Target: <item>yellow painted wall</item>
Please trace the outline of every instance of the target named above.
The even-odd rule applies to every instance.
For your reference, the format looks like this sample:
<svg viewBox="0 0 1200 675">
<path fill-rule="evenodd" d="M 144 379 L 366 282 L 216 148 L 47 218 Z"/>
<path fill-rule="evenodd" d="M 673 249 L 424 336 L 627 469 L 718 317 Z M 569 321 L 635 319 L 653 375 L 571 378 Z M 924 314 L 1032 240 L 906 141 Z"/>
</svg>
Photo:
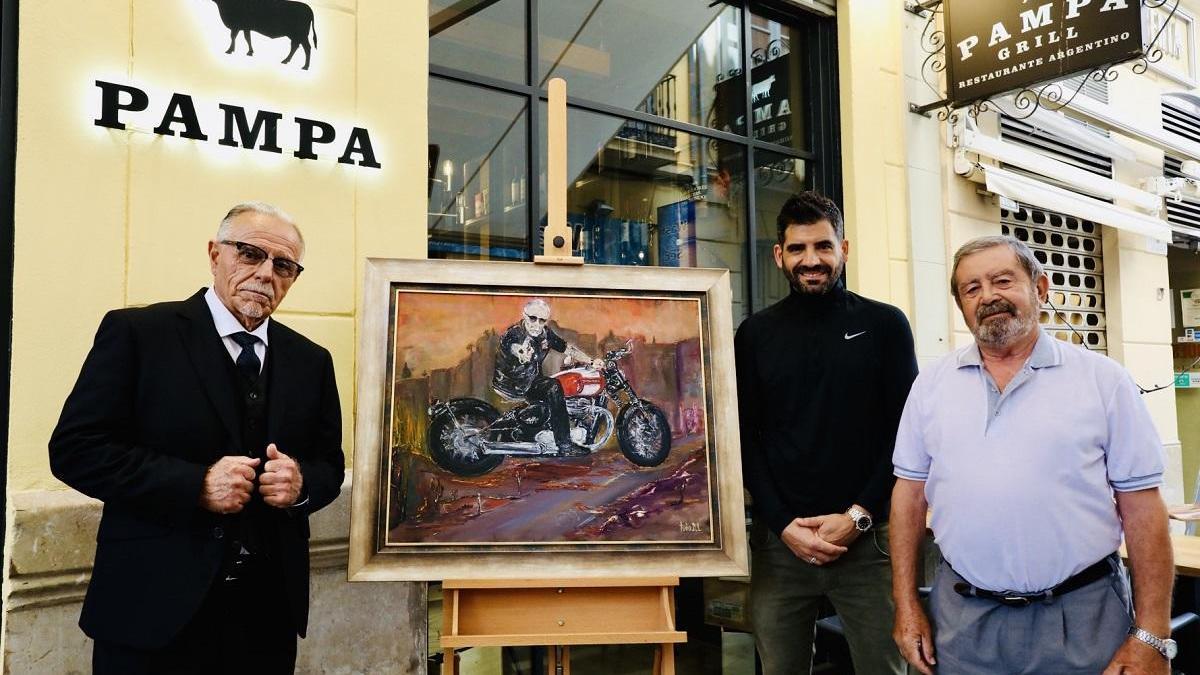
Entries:
<svg viewBox="0 0 1200 675">
<path fill-rule="evenodd" d="M 847 273 L 848 287 L 857 292 L 898 306 L 911 316 L 912 306 L 904 117 L 909 114 L 904 89 L 901 49 L 903 3 L 886 0 L 839 0 L 837 6 L 843 182 L 846 235 L 852 244 Z"/>
<path fill-rule="evenodd" d="M 356 328 L 364 257 L 425 257 L 427 25 L 425 4 L 384 0 L 310 0 L 319 37 L 309 72 L 301 71 L 302 52 L 282 66 L 289 42 L 254 35 L 255 56 L 247 56 L 241 36 L 234 55 L 223 54 L 229 39 L 212 0 L 41 0 L 20 3 L 20 28 L 12 392 L 9 434 L 9 491 L 62 487 L 47 470 L 46 442 L 102 316 L 107 309 L 183 298 L 210 282 L 204 247 L 228 206 L 251 198 L 274 203 L 295 215 L 307 239 L 306 271 L 275 316 L 332 351 L 343 405 L 345 449 L 352 450 Z M 218 101 L 285 113 L 279 132 L 284 155 L 218 146 L 223 127 Z M 93 125 L 99 109 L 97 78 L 130 83 L 151 93 L 150 111 L 124 132 Z M 151 134 L 172 91 L 193 95 L 208 142 Z M 327 121 L 338 129 L 338 139 L 311 162 L 292 157 L 287 140 L 295 114 Z M 368 128 L 382 168 L 349 167 L 335 162 L 352 125 Z"/>
</svg>

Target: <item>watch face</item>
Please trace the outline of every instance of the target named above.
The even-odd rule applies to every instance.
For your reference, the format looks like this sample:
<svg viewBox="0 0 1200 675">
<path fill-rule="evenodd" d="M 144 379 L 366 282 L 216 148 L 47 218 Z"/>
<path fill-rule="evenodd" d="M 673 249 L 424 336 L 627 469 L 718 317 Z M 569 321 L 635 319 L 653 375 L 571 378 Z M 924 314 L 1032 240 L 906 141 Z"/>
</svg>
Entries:
<svg viewBox="0 0 1200 675">
<path fill-rule="evenodd" d="M 1173 659 L 1176 657 L 1178 650 L 1177 643 L 1172 639 L 1165 639 L 1163 641 L 1167 659 Z"/>
</svg>

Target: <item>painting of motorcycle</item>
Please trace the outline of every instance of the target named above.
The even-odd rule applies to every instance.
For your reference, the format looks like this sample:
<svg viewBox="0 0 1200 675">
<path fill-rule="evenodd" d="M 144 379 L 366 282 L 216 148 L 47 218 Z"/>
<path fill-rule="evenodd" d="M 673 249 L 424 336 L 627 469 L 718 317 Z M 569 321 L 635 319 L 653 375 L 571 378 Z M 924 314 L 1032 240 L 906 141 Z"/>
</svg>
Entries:
<svg viewBox="0 0 1200 675">
<path fill-rule="evenodd" d="M 564 575 L 646 575 L 648 566 L 670 574 L 728 574 L 744 568 L 744 533 L 733 394 L 728 272 L 719 270 L 555 266 L 451 261 L 369 261 L 368 276 L 369 319 L 375 324 L 369 349 L 360 349 L 359 411 L 352 539 L 361 543 L 362 578 L 492 578 L 540 576 L 556 569 Z M 360 488 L 362 475 L 371 477 L 370 495 Z"/>
</svg>

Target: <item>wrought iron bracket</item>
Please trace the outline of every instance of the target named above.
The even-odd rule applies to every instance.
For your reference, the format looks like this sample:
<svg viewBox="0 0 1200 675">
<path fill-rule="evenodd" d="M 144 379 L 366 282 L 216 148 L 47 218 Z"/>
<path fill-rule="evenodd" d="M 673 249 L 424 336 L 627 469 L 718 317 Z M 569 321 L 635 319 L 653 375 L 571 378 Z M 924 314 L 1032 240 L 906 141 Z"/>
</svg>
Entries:
<svg viewBox="0 0 1200 675">
<path fill-rule="evenodd" d="M 909 103 L 909 112 L 920 115 L 924 117 L 931 118 L 930 112 L 939 108 L 944 108 L 948 106 L 948 100 L 943 99 L 926 104 L 920 105 L 913 103 Z"/>
<path fill-rule="evenodd" d="M 918 16 L 924 17 L 926 12 L 932 10 L 941 5 L 943 0 L 927 0 L 923 2 L 915 0 L 905 0 L 904 5 L 905 10 Z"/>
</svg>

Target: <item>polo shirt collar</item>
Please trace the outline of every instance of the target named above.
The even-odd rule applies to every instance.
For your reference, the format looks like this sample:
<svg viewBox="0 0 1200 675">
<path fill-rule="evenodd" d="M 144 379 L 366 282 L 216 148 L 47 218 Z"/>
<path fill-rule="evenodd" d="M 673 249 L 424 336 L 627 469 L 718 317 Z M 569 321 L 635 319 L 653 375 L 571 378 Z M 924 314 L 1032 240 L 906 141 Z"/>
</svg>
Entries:
<svg viewBox="0 0 1200 675">
<path fill-rule="evenodd" d="M 1043 330 L 1039 330 L 1039 334 L 1033 350 L 1026 363 L 1033 370 L 1061 365 L 1062 360 L 1058 350 L 1057 340 L 1049 335 Z M 977 367 L 982 367 L 982 357 L 977 345 L 973 344 L 959 350 L 955 367 L 960 368 L 972 366 Z"/>
<path fill-rule="evenodd" d="M 214 289 L 210 287 L 205 293 L 204 298 L 212 315 L 219 336 L 225 338 L 240 332 L 248 332 L 261 340 L 265 345 L 269 344 L 268 334 L 269 316 L 253 331 L 247 331 L 238 321 L 218 297 Z"/>
</svg>

